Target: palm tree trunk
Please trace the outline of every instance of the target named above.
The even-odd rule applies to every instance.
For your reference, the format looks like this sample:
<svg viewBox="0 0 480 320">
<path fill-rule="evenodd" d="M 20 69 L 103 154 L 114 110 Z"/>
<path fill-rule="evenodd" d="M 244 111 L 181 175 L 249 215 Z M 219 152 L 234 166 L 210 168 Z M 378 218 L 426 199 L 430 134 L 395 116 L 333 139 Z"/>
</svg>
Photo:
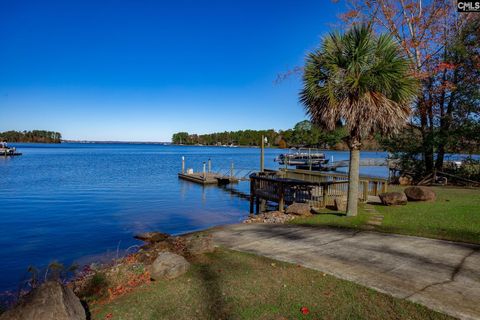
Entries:
<svg viewBox="0 0 480 320">
<path fill-rule="evenodd" d="M 359 169 L 360 151 L 357 146 L 353 146 L 350 150 L 349 171 L 348 195 L 347 202 L 347 216 L 356 216 L 358 211 L 359 179 Z"/>
</svg>

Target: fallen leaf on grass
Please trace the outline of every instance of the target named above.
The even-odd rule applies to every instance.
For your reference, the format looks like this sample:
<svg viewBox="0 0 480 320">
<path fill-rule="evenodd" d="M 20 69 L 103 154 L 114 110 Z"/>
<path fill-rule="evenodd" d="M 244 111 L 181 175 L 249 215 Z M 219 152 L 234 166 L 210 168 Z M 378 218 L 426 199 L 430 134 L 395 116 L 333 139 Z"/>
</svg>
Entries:
<svg viewBox="0 0 480 320">
<path fill-rule="evenodd" d="M 309 310 L 308 308 L 304 306 L 304 308 L 303 306 L 300 310 L 303 315 L 308 315 L 310 311 Z"/>
</svg>

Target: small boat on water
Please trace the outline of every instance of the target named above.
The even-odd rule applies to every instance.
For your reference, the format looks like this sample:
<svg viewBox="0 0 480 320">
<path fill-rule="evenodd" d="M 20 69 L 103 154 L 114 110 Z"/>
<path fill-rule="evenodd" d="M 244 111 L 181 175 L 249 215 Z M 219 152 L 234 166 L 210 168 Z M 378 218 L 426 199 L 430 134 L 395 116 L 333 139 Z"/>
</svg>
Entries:
<svg viewBox="0 0 480 320">
<path fill-rule="evenodd" d="M 18 152 L 17 152 L 15 147 L 9 147 L 7 143 L 5 142 L 0 142 L 0 156 L 5 156 L 3 157 L 12 156 L 18 156 L 23 154 Z"/>
<path fill-rule="evenodd" d="M 278 163 L 282 165 L 295 166 L 299 169 L 304 169 L 312 167 L 316 168 L 318 170 L 324 165 L 328 164 L 328 159 L 326 159 L 325 154 L 320 152 L 314 151 L 310 149 L 298 149 L 293 152 L 281 154 L 275 159 Z"/>
</svg>

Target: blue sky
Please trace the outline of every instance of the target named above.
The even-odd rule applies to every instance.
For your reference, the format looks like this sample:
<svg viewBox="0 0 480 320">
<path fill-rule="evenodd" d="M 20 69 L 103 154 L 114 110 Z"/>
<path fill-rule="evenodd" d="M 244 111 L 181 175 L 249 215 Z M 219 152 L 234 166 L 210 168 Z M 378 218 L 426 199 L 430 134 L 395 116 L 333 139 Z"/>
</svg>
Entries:
<svg viewBox="0 0 480 320">
<path fill-rule="evenodd" d="M 306 53 L 317 46 L 322 36 L 331 30 L 342 7 L 327 0 L 252 1 L 242 0 L 175 0 L 48 1 L 0 0 L 0 131 L 41 129 L 60 131 L 66 139 L 139 141 L 169 141 L 173 132 L 182 131 L 201 133 L 247 129 L 287 129 L 305 118 L 302 106 L 298 103 L 299 75 L 275 84 L 276 76 L 302 64 Z"/>
</svg>

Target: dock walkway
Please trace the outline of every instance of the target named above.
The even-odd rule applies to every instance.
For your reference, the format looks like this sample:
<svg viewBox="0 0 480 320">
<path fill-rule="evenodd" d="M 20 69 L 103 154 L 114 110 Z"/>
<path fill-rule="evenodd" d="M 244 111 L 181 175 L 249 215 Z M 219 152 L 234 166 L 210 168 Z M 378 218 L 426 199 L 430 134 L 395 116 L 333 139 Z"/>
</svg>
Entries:
<svg viewBox="0 0 480 320">
<path fill-rule="evenodd" d="M 210 159 L 208 161 L 208 170 L 207 167 L 207 162 L 203 162 L 203 170 L 198 172 L 194 172 L 192 168 L 186 169 L 185 157 L 182 157 L 182 167 L 181 172 L 178 173 L 178 178 L 184 180 L 204 185 L 212 185 L 216 184 L 221 185 L 225 185 L 233 183 L 237 183 L 240 181 L 248 181 L 251 173 L 255 171 L 251 169 L 243 169 L 235 168 L 232 161 L 229 168 L 217 168 L 216 170 L 212 170 L 212 163 Z"/>
<path fill-rule="evenodd" d="M 220 175 L 215 173 L 208 173 L 196 172 L 194 173 L 179 173 L 178 176 L 181 179 L 200 184 L 205 185 L 214 185 L 219 184 L 219 185 L 231 183 L 236 183 L 240 180 L 235 177 L 232 177 Z"/>
<path fill-rule="evenodd" d="M 480 319 L 480 259 L 480 245 L 469 244 L 402 235 L 334 228 L 263 224 L 241 224 L 217 228 L 212 231 L 215 243 L 231 249 L 255 254 L 308 267 L 369 287 L 396 297 L 422 304 L 431 309 L 463 319 Z"/>
</svg>

